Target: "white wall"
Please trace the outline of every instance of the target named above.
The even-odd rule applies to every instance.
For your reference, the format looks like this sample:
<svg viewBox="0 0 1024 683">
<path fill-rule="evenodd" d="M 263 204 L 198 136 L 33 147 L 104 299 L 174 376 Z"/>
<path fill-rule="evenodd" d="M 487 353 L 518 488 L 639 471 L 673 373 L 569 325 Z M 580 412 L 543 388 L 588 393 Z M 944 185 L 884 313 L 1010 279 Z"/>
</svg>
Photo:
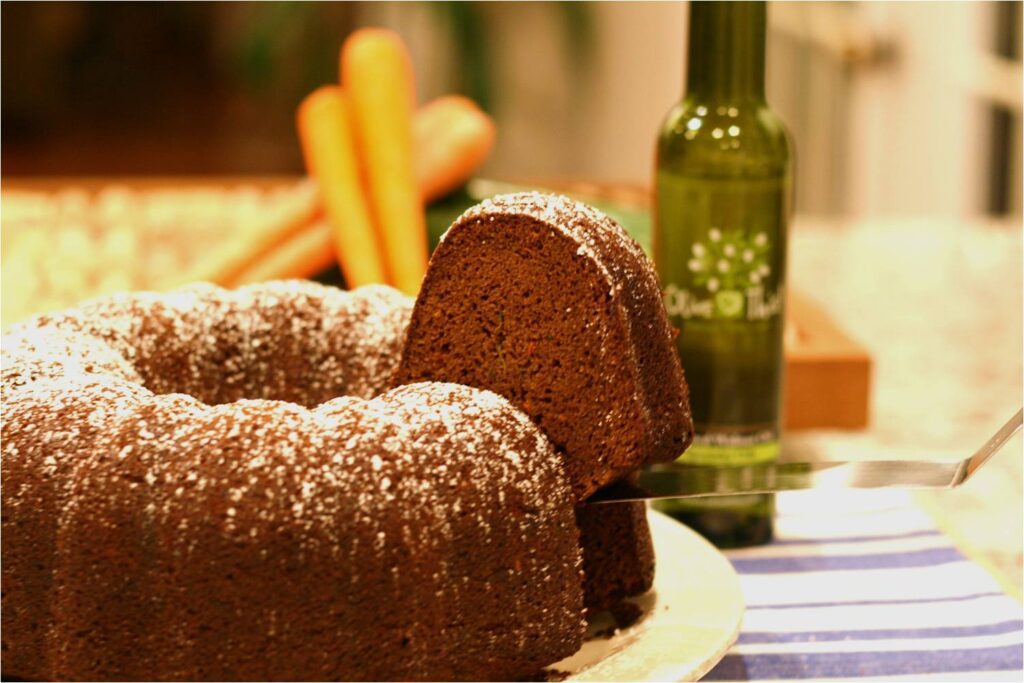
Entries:
<svg viewBox="0 0 1024 683">
<path fill-rule="evenodd" d="M 497 149 L 484 172 L 504 178 L 578 177 L 597 180 L 647 184 L 652 168 L 654 143 L 661 120 L 682 92 L 685 51 L 686 9 L 684 3 L 590 3 L 596 49 L 583 72 L 578 72 L 568 53 L 566 31 L 559 9 L 551 3 L 492 3 L 477 5 L 487 21 L 487 38 L 493 57 L 495 92 L 494 112 L 499 126 Z M 452 50 L 442 24 L 428 8 L 418 4 L 381 3 L 369 18 L 397 29 L 408 40 L 416 66 L 421 100 L 444 92 L 451 86 Z"/>
<path fill-rule="evenodd" d="M 904 212 L 965 216 L 980 212 L 984 206 L 987 151 L 987 121 L 982 103 L 970 94 L 963 66 L 982 45 L 990 8 L 982 3 L 928 3 L 865 3 L 859 8 L 871 25 L 894 33 L 900 58 L 889 68 L 869 71 L 853 79 L 850 116 L 851 139 L 857 142 L 850 147 L 847 210 L 856 215 Z"/>
<path fill-rule="evenodd" d="M 984 2 L 810 3 L 771 3 L 767 94 L 796 137 L 798 208 L 806 212 L 864 215 L 919 214 L 966 216 L 983 211 L 988 149 L 987 120 L 982 102 L 967 86 L 969 60 L 985 39 L 992 8 Z M 491 176 L 515 179 L 566 177 L 650 185 L 655 140 L 661 119 L 682 93 L 687 13 L 685 3 L 607 3 L 588 4 L 594 23 L 596 50 L 584 74 L 576 72 L 567 54 L 565 27 L 556 6 L 541 3 L 481 4 L 486 20 L 486 37 L 493 51 L 499 137 L 496 151 L 484 171 Z M 434 12 L 422 5 L 386 3 L 376 11 L 381 21 L 397 27 L 410 41 L 424 98 L 450 88 L 451 49 Z M 849 56 L 875 39 L 895 41 L 895 59 L 875 63 Z"/>
</svg>

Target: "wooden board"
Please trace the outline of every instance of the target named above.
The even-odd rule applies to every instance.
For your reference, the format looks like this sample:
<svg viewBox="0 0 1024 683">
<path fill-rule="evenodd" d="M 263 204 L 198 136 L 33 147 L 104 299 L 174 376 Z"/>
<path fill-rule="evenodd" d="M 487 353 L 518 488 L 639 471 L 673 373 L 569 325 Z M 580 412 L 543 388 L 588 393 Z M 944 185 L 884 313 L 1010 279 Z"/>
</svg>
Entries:
<svg viewBox="0 0 1024 683">
<path fill-rule="evenodd" d="M 823 308 L 801 293 L 790 291 L 787 301 L 787 315 L 784 349 L 786 368 L 786 381 L 784 389 L 784 416 L 786 430 L 822 429 L 861 429 L 868 426 L 872 362 L 867 351 L 834 323 Z"/>
</svg>

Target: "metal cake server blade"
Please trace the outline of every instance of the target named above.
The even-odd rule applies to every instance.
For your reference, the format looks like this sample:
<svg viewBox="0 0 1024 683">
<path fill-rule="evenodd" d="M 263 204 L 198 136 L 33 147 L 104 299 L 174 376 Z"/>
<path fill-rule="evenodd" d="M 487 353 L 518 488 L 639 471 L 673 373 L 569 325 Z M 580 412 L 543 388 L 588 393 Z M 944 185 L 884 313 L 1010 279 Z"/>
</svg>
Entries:
<svg viewBox="0 0 1024 683">
<path fill-rule="evenodd" d="M 1024 410 L 1020 410 L 971 456 L 959 461 L 932 461 L 898 460 L 798 462 L 769 463 L 737 467 L 717 467 L 672 463 L 645 467 L 637 470 L 634 482 L 619 482 L 598 492 L 586 502 L 592 504 L 672 498 L 689 498 L 813 489 L 884 488 L 898 487 L 915 488 L 952 488 L 962 485 L 1020 430 L 1024 421 Z"/>
</svg>

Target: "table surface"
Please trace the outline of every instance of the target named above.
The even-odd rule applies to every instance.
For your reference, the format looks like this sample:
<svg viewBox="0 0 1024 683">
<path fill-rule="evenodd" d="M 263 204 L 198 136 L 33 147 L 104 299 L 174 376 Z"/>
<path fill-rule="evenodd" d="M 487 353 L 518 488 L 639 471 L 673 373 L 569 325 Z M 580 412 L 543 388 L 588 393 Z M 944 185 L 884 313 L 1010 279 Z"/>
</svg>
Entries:
<svg viewBox="0 0 1024 683">
<path fill-rule="evenodd" d="M 787 443 L 787 453 L 793 457 L 963 459 L 975 450 L 1022 405 L 1023 313 L 1021 225 L 917 218 L 849 222 L 797 219 L 793 232 L 790 273 L 793 285 L 814 295 L 841 326 L 867 347 L 875 362 L 870 427 L 862 432 L 822 432 L 794 435 Z M 985 565 L 1007 591 L 1020 598 L 1022 578 L 1022 466 L 1024 445 L 1019 434 L 969 484 L 958 490 L 921 492 L 914 497 L 969 556 Z"/>
</svg>

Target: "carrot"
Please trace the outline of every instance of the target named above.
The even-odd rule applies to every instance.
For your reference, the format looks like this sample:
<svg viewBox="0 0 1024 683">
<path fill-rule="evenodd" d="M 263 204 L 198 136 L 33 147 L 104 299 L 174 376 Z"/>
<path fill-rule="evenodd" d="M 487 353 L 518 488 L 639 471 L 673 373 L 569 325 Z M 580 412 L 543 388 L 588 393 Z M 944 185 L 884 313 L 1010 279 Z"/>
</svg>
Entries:
<svg viewBox="0 0 1024 683">
<path fill-rule="evenodd" d="M 494 127 L 491 119 L 470 100 L 461 96 L 449 95 L 435 99 L 418 110 L 413 121 L 418 185 L 425 204 L 441 198 L 464 184 L 486 158 L 494 141 Z M 333 231 L 329 223 L 318 214 L 319 200 L 317 196 L 292 220 L 273 235 L 275 242 L 251 248 L 247 259 L 235 264 L 227 275 L 218 279 L 232 285 L 284 278 L 308 278 L 329 267 L 334 262 Z"/>
<path fill-rule="evenodd" d="M 302 233 L 314 222 L 322 222 L 323 214 L 319 192 L 313 184 L 301 184 L 276 192 L 276 197 L 260 216 L 254 220 L 252 225 L 246 225 L 243 234 L 233 241 L 232 248 L 228 254 L 207 253 L 207 257 L 219 261 L 216 276 L 208 278 L 192 276 L 183 281 L 190 281 L 208 279 L 212 282 L 228 287 L 233 286 L 240 275 L 267 258 L 272 258 L 276 250 L 295 236 Z"/>
<path fill-rule="evenodd" d="M 343 84 L 351 96 L 357 141 L 363 162 L 370 200 L 392 283 L 399 289 L 413 296 L 417 293 L 426 270 L 427 250 L 424 207 L 417 183 L 414 159 L 412 120 L 414 109 L 414 82 L 410 59 L 400 38 L 393 32 L 380 29 L 363 29 L 352 33 L 343 46 L 340 59 Z"/>
<path fill-rule="evenodd" d="M 334 231 L 326 220 L 312 222 L 305 230 L 291 236 L 257 262 L 251 264 L 235 278 L 232 284 L 236 286 L 270 280 L 286 278 L 308 278 L 314 276 L 330 267 L 335 261 L 335 244 Z"/>
<path fill-rule="evenodd" d="M 416 113 L 413 125 L 414 129 L 417 173 L 419 184 L 425 203 L 441 198 L 462 186 L 485 160 L 493 147 L 495 130 L 492 120 L 471 99 L 458 95 L 448 95 L 437 98 L 425 105 Z"/>
<path fill-rule="evenodd" d="M 298 110 L 297 126 L 307 168 L 318 183 L 325 212 L 333 227 L 337 257 L 347 283 L 351 289 L 364 284 L 387 282 L 386 267 L 360 181 L 358 157 L 353 139 L 348 99 L 338 86 L 326 86 L 318 89 L 304 99 Z"/>
</svg>

